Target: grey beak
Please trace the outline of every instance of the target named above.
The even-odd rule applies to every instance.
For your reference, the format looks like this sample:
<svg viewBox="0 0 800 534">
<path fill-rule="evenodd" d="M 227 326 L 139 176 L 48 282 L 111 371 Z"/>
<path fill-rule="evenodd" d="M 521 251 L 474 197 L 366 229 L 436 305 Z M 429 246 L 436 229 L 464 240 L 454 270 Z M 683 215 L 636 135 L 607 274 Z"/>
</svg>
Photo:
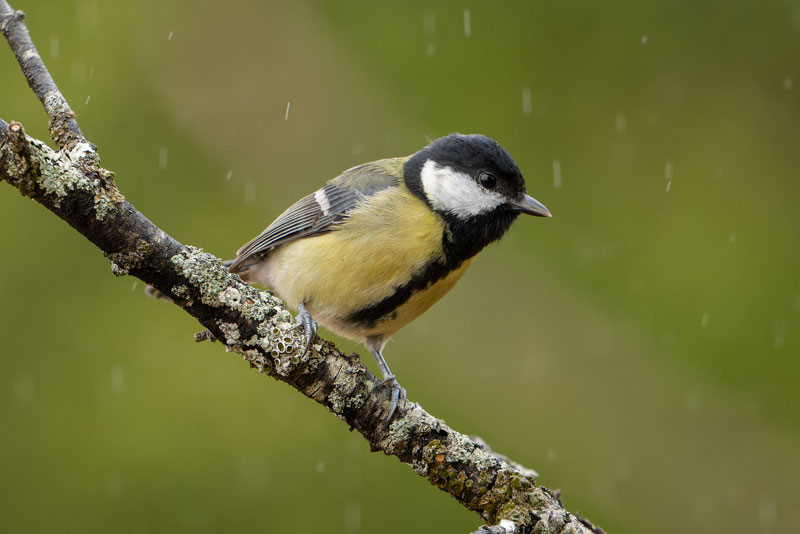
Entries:
<svg viewBox="0 0 800 534">
<path fill-rule="evenodd" d="M 513 207 L 520 212 L 531 215 L 541 217 L 552 217 L 550 211 L 540 202 L 526 194 L 522 200 L 514 202 Z"/>
</svg>

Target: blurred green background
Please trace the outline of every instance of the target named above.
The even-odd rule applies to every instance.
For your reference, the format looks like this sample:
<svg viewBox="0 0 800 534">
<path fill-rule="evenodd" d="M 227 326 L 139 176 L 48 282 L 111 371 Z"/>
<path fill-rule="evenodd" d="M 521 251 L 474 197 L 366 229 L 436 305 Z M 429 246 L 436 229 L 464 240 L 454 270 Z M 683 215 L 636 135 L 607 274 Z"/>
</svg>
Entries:
<svg viewBox="0 0 800 534">
<path fill-rule="evenodd" d="M 516 157 L 532 193 L 555 213 L 553 220 L 521 219 L 501 242 L 487 249 L 453 293 L 390 342 L 386 358 L 413 400 L 462 431 L 481 436 L 495 449 L 540 472 L 542 484 L 562 488 L 565 505 L 614 533 L 800 532 L 800 411 L 797 404 L 800 357 L 800 2 L 794 0 L 425 2 L 251 2 L 81 0 L 50 2 L 17 0 L 46 63 L 129 201 L 176 238 L 227 258 L 292 202 L 355 163 L 415 152 L 429 139 L 455 131 L 493 135 Z M 4 532 L 468 532 L 482 522 L 396 460 L 370 453 L 360 437 L 287 386 L 260 376 L 216 345 L 193 343 L 198 324 L 175 307 L 144 298 L 140 281 L 114 277 L 103 256 L 72 229 L 7 186 L 0 186 L 0 336 L 0 529 Z M 46 140 L 46 118 L 4 43 L 0 48 L 0 118 L 22 121 L 30 134 Z M 364 348 L 342 340 L 340 347 L 365 354 Z"/>
</svg>

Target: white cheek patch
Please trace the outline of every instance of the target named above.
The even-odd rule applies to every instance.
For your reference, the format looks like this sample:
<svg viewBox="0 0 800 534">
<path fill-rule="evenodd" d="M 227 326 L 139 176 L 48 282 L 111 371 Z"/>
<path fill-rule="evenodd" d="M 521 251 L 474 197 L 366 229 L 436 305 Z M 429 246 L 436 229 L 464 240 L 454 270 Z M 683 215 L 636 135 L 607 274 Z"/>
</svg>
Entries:
<svg viewBox="0 0 800 534">
<path fill-rule="evenodd" d="M 448 166 L 440 166 L 430 159 L 422 167 L 420 177 L 424 192 L 434 209 L 451 213 L 462 219 L 466 219 L 484 212 L 491 211 L 506 201 L 499 193 L 484 189 L 469 175 L 459 172 Z"/>
<path fill-rule="evenodd" d="M 326 193 L 323 189 L 320 189 L 315 192 L 315 199 L 323 213 L 327 217 L 330 213 L 331 205 Z"/>
</svg>

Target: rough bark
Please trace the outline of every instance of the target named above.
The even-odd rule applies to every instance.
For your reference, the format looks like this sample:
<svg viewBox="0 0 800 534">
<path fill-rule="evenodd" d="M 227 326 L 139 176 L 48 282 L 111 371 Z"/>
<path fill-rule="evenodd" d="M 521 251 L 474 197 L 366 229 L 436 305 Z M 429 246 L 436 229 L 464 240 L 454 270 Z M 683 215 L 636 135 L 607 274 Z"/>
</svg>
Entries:
<svg viewBox="0 0 800 534">
<path fill-rule="evenodd" d="M 0 28 L 16 57 L 29 84 L 42 103 L 50 120 L 50 133 L 59 150 L 53 150 L 43 142 L 26 136 L 21 123 L 0 121 L 0 178 L 60 217 L 97 246 L 109 258 L 114 275 L 133 275 L 164 293 L 211 332 L 230 351 L 242 356 L 250 367 L 286 383 L 328 409 L 365 438 L 372 449 L 396 457 L 492 525 L 475 532 L 589 533 L 602 531 L 564 509 L 557 494 L 535 483 L 535 473 L 491 451 L 483 442 L 455 431 L 411 401 L 387 424 L 389 392 L 354 354 L 343 354 L 330 342 L 318 340 L 308 354 L 302 355 L 302 339 L 283 303 L 269 292 L 254 289 L 226 271 L 219 259 L 199 249 L 181 244 L 159 228 L 127 202 L 115 184 L 113 173 L 101 167 L 96 147 L 86 140 L 72 111 L 42 62 L 30 37 L 21 12 L 12 10 L 5 0 L 0 0 Z"/>
</svg>

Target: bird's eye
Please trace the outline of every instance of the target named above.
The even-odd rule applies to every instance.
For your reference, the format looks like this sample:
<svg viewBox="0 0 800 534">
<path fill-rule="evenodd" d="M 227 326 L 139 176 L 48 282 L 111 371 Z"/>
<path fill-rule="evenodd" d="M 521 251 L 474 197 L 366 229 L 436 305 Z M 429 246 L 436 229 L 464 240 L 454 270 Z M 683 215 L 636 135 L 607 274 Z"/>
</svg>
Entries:
<svg viewBox="0 0 800 534">
<path fill-rule="evenodd" d="M 496 177 L 492 174 L 487 172 L 482 172 L 478 178 L 480 185 L 487 189 L 491 189 L 495 187 L 497 181 Z"/>
</svg>

